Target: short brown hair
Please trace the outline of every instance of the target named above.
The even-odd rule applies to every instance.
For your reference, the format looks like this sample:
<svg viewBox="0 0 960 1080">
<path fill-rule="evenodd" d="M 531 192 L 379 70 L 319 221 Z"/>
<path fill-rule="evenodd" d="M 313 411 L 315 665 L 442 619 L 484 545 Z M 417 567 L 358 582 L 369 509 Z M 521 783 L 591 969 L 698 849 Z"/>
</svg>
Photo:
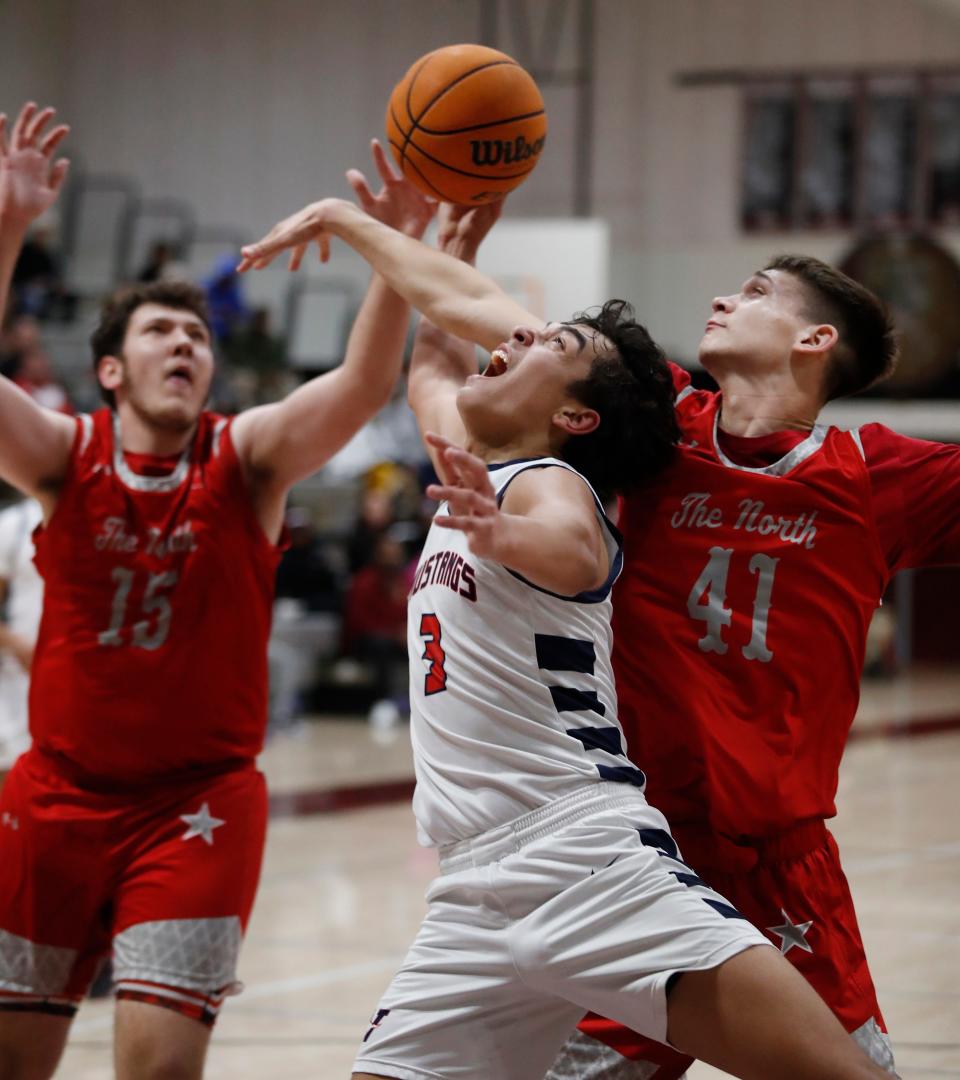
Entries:
<svg viewBox="0 0 960 1080">
<path fill-rule="evenodd" d="M 119 356 L 131 317 L 139 307 L 151 303 L 178 310 L 189 311 L 198 316 L 210 332 L 210 318 L 204 291 L 192 282 L 162 280 L 154 282 L 125 287 L 108 296 L 102 304 L 99 322 L 90 339 L 95 377 L 97 375 L 100 361 L 105 356 Z M 115 394 L 100 385 L 100 395 L 111 408 L 115 408 Z"/>
<path fill-rule="evenodd" d="M 838 342 L 832 353 L 826 375 L 825 394 L 827 400 L 858 393 L 893 372 L 898 356 L 898 345 L 893 322 L 885 306 L 875 294 L 845 274 L 816 258 L 799 255 L 780 255 L 770 261 L 765 269 L 787 272 L 803 282 L 808 299 L 807 314 L 812 318 L 835 327 L 838 334 Z"/>
</svg>

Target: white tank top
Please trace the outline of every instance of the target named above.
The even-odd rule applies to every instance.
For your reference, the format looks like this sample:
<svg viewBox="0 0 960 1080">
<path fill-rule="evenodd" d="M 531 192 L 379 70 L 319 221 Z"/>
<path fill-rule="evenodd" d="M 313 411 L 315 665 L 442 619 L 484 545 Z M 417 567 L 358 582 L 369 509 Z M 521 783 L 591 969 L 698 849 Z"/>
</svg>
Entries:
<svg viewBox="0 0 960 1080">
<path fill-rule="evenodd" d="M 502 565 L 472 555 L 464 533 L 432 525 L 417 570 L 408 605 L 408 638 L 411 672 L 411 728 L 417 784 L 413 805 L 421 844 L 444 846 L 495 828 L 590 783 L 608 780 L 644 787 L 644 774 L 629 761 L 619 720 L 611 661 L 612 634 L 610 592 L 623 564 L 620 537 L 591 488 L 609 554 L 610 574 L 598 590 L 567 599 L 538 587 Z M 501 502 L 511 480 L 526 470 L 559 467 L 580 475 L 568 465 L 550 457 L 489 465 L 490 478 Z M 447 503 L 440 504 L 436 517 L 449 514 Z"/>
</svg>

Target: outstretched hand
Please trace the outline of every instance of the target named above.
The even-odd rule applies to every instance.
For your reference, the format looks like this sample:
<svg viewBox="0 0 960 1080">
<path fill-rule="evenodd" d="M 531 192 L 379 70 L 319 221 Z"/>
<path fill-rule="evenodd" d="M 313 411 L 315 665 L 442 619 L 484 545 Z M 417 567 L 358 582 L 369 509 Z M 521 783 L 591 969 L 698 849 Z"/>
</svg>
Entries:
<svg viewBox="0 0 960 1080">
<path fill-rule="evenodd" d="M 0 114 L 0 222 L 25 228 L 44 213 L 55 201 L 67 175 L 69 161 L 61 158 L 52 164 L 55 150 L 70 129 L 61 124 L 47 130 L 48 125 L 55 115 L 55 110 L 49 107 L 38 111 L 38 106 L 32 101 L 23 107 L 8 137 L 6 114 Z"/>
<path fill-rule="evenodd" d="M 480 244 L 500 216 L 504 205 L 504 198 L 475 206 L 469 206 L 445 203 L 441 206 L 438 221 L 437 245 L 440 250 L 473 265 Z"/>
<path fill-rule="evenodd" d="M 441 483 L 427 486 L 427 494 L 431 499 L 448 502 L 450 515 L 436 517 L 435 522 L 440 527 L 459 530 L 466 535 L 471 552 L 477 556 L 497 559 L 502 545 L 503 517 L 485 463 L 478 457 L 462 449 L 441 436 L 428 431 L 425 435 L 426 442 L 437 450 L 436 459 Z"/>
<path fill-rule="evenodd" d="M 360 207 L 374 218 L 409 236 L 420 239 L 434 215 L 438 205 L 436 201 L 422 194 L 393 167 L 379 141 L 374 139 L 371 148 L 374 165 L 382 183 L 381 191 L 374 195 L 364 174 L 358 169 L 349 169 L 345 175 L 355 193 Z"/>
<path fill-rule="evenodd" d="M 277 256 L 286 250 L 290 250 L 289 270 L 298 270 L 310 243 L 317 242 L 321 262 L 327 262 L 329 258 L 329 236 L 324 223 L 324 209 L 338 200 L 327 199 L 310 205 L 278 223 L 266 236 L 256 243 L 244 246 L 241 250 L 241 260 L 237 270 L 242 273 L 252 269 L 263 269 L 269 266 Z"/>
</svg>

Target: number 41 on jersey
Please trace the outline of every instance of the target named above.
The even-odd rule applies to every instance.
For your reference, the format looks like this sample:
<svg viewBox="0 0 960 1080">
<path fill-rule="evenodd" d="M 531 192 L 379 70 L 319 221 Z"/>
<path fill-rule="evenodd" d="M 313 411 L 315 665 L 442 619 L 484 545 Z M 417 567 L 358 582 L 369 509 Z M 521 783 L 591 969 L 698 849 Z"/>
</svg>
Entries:
<svg viewBox="0 0 960 1080">
<path fill-rule="evenodd" d="M 724 630 L 730 626 L 733 612 L 726 604 L 727 585 L 731 569 L 739 570 L 739 562 L 734 563 L 734 548 L 712 547 L 709 551 L 709 559 L 693 586 L 687 601 L 687 609 L 691 618 L 706 623 L 706 633 L 697 641 L 702 652 L 726 655 L 729 643 L 724 639 Z M 757 579 L 754 597 L 750 641 L 741 648 L 745 659 L 771 662 L 773 655 L 767 644 L 767 631 L 776 569 L 780 560 L 762 553 L 756 553 L 749 559 L 748 570 Z"/>
</svg>

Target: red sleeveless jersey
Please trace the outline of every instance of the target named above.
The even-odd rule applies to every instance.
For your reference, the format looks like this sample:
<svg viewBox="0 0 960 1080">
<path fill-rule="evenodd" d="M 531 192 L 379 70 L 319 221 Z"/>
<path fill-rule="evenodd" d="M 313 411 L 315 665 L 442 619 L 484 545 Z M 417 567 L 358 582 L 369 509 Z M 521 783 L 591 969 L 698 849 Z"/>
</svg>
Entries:
<svg viewBox="0 0 960 1080">
<path fill-rule="evenodd" d="M 652 487 L 623 502 L 621 525 L 625 534 L 625 563 L 614 602 L 615 660 L 621 715 L 631 758 L 648 774 L 647 797 L 676 825 L 691 823 L 734 838 L 770 836 L 804 819 L 833 816 L 839 761 L 857 705 L 868 625 L 890 575 L 876 524 L 868 468 L 856 433 L 818 426 L 775 464 L 746 469 L 727 458 L 716 440 L 720 395 L 687 389 L 678 399 L 678 416 L 685 437 L 676 461 Z"/>
<path fill-rule="evenodd" d="M 147 476 L 132 472 L 122 452 L 110 409 L 80 418 L 67 475 L 50 523 L 36 535 L 36 564 L 45 582 L 45 606 L 33 665 L 30 707 L 33 744 L 84 783 L 124 787 L 212 770 L 252 760 L 262 747 L 267 705 L 267 649 L 278 548 L 268 542 L 253 511 L 226 419 L 203 412 L 193 441 L 169 476 Z"/>
</svg>

